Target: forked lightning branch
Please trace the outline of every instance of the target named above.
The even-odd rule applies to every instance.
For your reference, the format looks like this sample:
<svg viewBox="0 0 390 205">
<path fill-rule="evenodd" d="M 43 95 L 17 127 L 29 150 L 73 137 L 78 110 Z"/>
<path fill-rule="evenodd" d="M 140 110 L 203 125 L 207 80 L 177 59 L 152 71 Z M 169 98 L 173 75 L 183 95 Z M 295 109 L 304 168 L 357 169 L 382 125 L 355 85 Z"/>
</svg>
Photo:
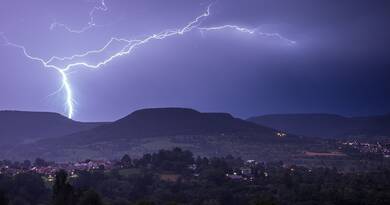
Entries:
<svg viewBox="0 0 390 205">
<path fill-rule="evenodd" d="M 0 33 L 5 45 L 20 49 L 26 58 L 39 62 L 46 68 L 54 69 L 60 74 L 62 81 L 61 90 L 64 94 L 67 115 L 70 119 L 74 116 L 75 108 L 75 101 L 72 88 L 72 85 L 68 75 L 73 69 L 80 69 L 84 68 L 91 69 L 97 69 L 102 67 L 119 57 L 128 55 L 135 51 L 138 47 L 151 42 L 185 34 L 194 31 L 204 32 L 223 31 L 234 31 L 244 33 L 250 35 L 257 35 L 269 38 L 274 38 L 284 42 L 288 45 L 293 45 L 297 42 L 288 39 L 277 33 L 271 33 L 263 32 L 257 29 L 251 29 L 236 25 L 225 25 L 205 26 L 201 24 L 205 19 L 211 15 L 211 5 L 209 5 L 205 12 L 195 18 L 186 25 L 175 29 L 170 29 L 149 35 L 147 37 L 140 39 L 130 39 L 113 37 L 99 49 L 95 50 L 90 50 L 86 52 L 65 57 L 53 56 L 47 60 L 29 53 L 26 47 L 10 41 L 7 37 L 5 33 Z M 52 24 L 50 28 L 62 27 L 67 31 L 72 33 L 81 34 L 91 29 L 97 25 L 95 21 L 94 16 L 97 11 L 107 11 L 108 9 L 104 1 L 102 0 L 99 5 L 94 7 L 89 13 L 90 20 L 86 26 L 80 29 L 73 29 L 64 24 L 56 22 Z M 92 63 L 86 61 L 87 57 L 107 51 L 110 46 L 115 44 L 113 43 L 121 43 L 121 48 L 109 56 Z"/>
</svg>

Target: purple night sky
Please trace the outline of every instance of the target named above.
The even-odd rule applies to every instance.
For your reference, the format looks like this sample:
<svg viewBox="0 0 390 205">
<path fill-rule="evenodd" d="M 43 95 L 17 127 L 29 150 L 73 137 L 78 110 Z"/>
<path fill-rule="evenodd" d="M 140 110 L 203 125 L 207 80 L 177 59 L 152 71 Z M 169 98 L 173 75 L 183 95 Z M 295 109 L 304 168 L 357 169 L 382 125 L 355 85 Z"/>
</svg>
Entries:
<svg viewBox="0 0 390 205">
<path fill-rule="evenodd" d="M 228 29 L 209 32 L 192 31 L 185 34 L 149 42 L 137 48 L 130 54 L 117 58 L 97 69 L 86 69 L 80 66 L 68 73 L 75 101 L 74 119 L 84 121 L 103 121 L 117 119 L 137 109 L 149 107 L 187 107 L 207 112 L 228 112 L 243 118 L 260 114 L 309 112 L 332 113 L 347 115 L 360 115 L 390 113 L 390 0 L 317 0 L 220 0 L 216 1 L 174 0 L 106 0 L 107 11 L 97 10 L 93 15 L 96 26 L 80 34 L 70 33 L 60 26 L 49 29 L 53 22 L 65 24 L 71 28 L 80 29 L 88 25 L 90 10 L 100 4 L 100 0 L 2 0 L 0 6 L 0 31 L 13 43 L 24 46 L 30 54 L 46 60 L 53 56 L 67 56 L 101 48 L 113 37 L 131 39 L 142 39 L 149 35 L 169 29 L 181 28 L 206 11 L 208 5 L 212 2 L 211 15 L 202 21 L 202 26 L 238 25 L 268 33 L 277 33 L 297 43 L 292 46 L 279 38 L 249 34 Z M 26 58 L 21 49 L 5 45 L 4 39 L 0 38 L 0 110 L 23 110 L 56 112 L 66 115 L 66 108 L 63 91 L 55 93 L 61 86 L 61 77 L 55 69 L 46 68 L 39 62 Z M 101 56 L 93 56 L 85 61 L 95 62 L 109 54 L 109 50 Z"/>
</svg>

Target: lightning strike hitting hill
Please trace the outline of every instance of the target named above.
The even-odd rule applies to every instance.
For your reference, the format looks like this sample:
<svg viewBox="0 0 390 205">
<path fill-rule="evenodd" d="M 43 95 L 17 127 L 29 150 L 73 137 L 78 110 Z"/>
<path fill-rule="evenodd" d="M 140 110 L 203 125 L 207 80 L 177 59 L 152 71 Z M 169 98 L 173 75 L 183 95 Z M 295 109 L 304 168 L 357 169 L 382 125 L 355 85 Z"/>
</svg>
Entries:
<svg viewBox="0 0 390 205">
<path fill-rule="evenodd" d="M 62 83 L 61 90 L 63 90 L 65 94 L 67 113 L 68 118 L 72 118 L 74 114 L 74 100 L 71 83 L 69 80 L 68 75 L 71 69 L 82 68 L 97 69 L 107 64 L 118 57 L 127 55 L 131 53 L 138 47 L 155 40 L 162 40 L 174 36 L 183 35 L 188 32 L 195 30 L 202 32 L 208 32 L 220 30 L 232 30 L 253 35 L 257 35 L 275 38 L 287 43 L 289 45 L 295 44 L 296 42 L 286 38 L 277 33 L 266 33 L 253 29 L 244 28 L 236 25 L 226 25 L 207 27 L 201 26 L 202 21 L 210 15 L 210 6 L 208 6 L 206 12 L 197 17 L 182 28 L 166 30 L 159 33 L 153 34 L 142 39 L 131 39 L 133 40 L 112 37 L 102 48 L 95 50 L 91 50 L 81 54 L 77 54 L 67 57 L 62 57 L 54 56 L 46 60 L 42 58 L 31 55 L 24 46 L 10 42 L 2 32 L 0 34 L 6 45 L 20 49 L 27 58 L 41 63 L 44 67 L 54 69 L 59 73 L 62 79 Z M 56 23 L 52 24 L 51 28 L 58 26 L 65 28 L 68 31 L 74 33 L 82 33 L 95 26 L 94 15 L 95 11 L 106 11 L 107 9 L 104 1 L 101 1 L 101 5 L 93 8 L 89 13 L 90 19 L 87 26 L 79 30 L 74 30 L 63 24 Z M 85 57 L 102 53 L 115 43 L 119 43 L 122 45 L 120 50 L 107 57 L 106 57 L 95 63 L 87 63 Z"/>
</svg>

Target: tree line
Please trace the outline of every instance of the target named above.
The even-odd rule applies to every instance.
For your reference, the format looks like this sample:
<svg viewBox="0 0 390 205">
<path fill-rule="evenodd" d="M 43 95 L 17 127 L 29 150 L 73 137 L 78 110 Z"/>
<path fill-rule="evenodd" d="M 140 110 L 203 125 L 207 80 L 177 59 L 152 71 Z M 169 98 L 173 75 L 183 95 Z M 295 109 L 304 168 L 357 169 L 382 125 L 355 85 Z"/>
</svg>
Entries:
<svg viewBox="0 0 390 205">
<path fill-rule="evenodd" d="M 142 158 L 133 159 L 127 154 L 120 160 L 118 168 L 111 170 L 100 169 L 91 171 L 78 171 L 73 178 L 66 172 L 62 170 L 56 174 L 54 183 L 50 184 L 43 179 L 41 175 L 34 173 L 23 173 L 12 176 L 0 175 L 0 205 L 146 205 L 151 204 L 160 205 L 188 204 L 199 205 L 274 205 L 282 204 L 293 205 L 321 205 L 390 204 L 390 171 L 384 168 L 375 172 L 365 173 L 360 172 L 348 173 L 341 173 L 335 169 L 323 168 L 308 168 L 295 166 L 285 167 L 282 162 L 268 163 L 248 164 L 241 159 L 230 156 L 218 158 L 194 157 L 191 152 L 176 148 L 172 150 L 164 150 L 151 154 L 145 154 Z M 242 167 L 250 168 L 250 172 L 245 175 L 239 174 Z M 236 179 L 227 177 L 227 174 L 235 174 L 242 176 Z"/>
</svg>

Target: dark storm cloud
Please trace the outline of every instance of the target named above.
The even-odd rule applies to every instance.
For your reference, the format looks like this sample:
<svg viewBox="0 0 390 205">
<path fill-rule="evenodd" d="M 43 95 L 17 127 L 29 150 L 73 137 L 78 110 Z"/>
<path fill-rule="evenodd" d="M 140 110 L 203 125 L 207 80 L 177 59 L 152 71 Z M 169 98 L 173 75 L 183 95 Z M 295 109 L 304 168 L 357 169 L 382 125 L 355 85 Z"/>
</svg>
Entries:
<svg viewBox="0 0 390 205">
<path fill-rule="evenodd" d="M 96 71 L 80 70 L 70 75 L 77 101 L 76 120 L 111 120 L 143 107 L 179 106 L 190 107 L 204 111 L 225 111 L 243 117 L 259 114 L 286 112 L 329 112 L 350 115 L 360 115 L 390 112 L 390 74 L 389 67 L 390 1 L 352 0 L 317 1 L 309 0 L 219 0 L 214 3 L 211 11 L 212 15 L 203 24 L 210 26 L 228 24 L 237 24 L 267 32 L 277 32 L 290 39 L 297 41 L 297 45 L 289 46 L 276 39 L 251 36 L 234 32 L 217 32 L 202 34 L 195 32 L 161 41 L 156 41 L 139 48 L 134 54 L 123 57 Z M 49 26 L 55 20 L 80 29 L 88 22 L 88 12 L 94 5 L 94 1 L 48 1 L 5 0 L 0 6 L 0 28 L 12 41 L 25 45 L 34 54 L 45 57 L 53 55 L 66 55 L 100 47 L 112 36 L 127 37 L 140 37 L 169 28 L 176 28 L 182 26 L 204 11 L 210 1 L 154 0 L 106 0 L 110 11 L 96 14 L 96 21 L 104 25 L 81 35 L 70 34 L 60 29 L 50 31 Z M 55 72 L 45 69 L 37 63 L 25 59 L 18 50 L 7 47 L 0 47 L 0 57 L 3 61 L 0 65 L 0 109 L 44 110 L 64 112 L 63 95 L 46 96 L 60 87 L 60 78 Z"/>
</svg>

